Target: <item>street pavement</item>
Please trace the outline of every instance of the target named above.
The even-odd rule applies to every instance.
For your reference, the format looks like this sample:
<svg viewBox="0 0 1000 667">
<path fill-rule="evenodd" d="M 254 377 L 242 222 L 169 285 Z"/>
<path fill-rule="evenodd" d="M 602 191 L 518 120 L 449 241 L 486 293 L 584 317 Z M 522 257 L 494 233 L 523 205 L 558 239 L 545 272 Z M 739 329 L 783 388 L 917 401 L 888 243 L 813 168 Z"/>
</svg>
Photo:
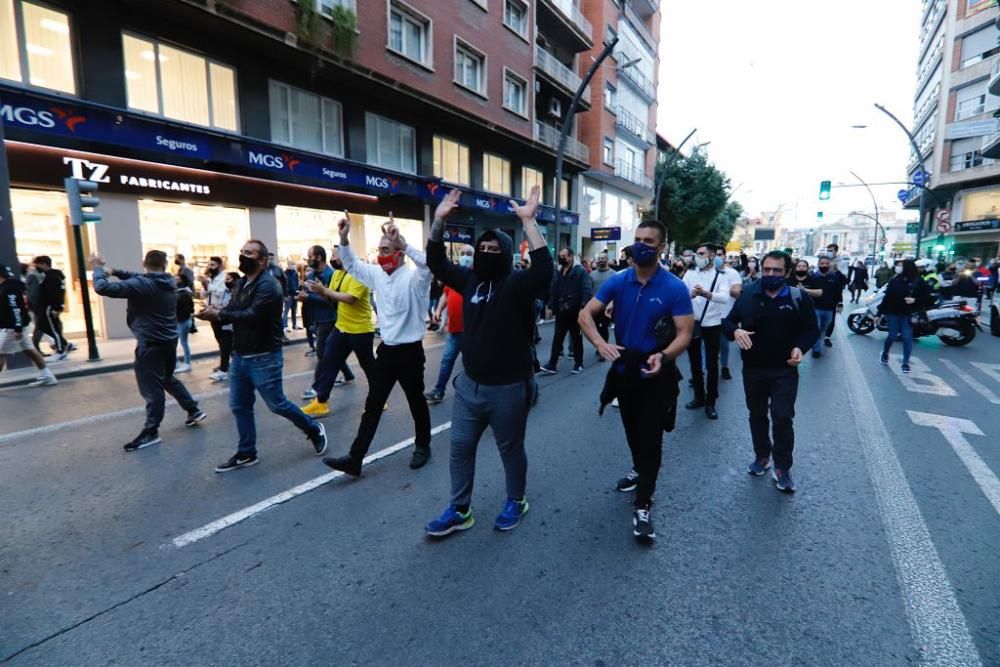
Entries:
<svg viewBox="0 0 1000 667">
<path fill-rule="evenodd" d="M 0 389 L 0 510 L 5 519 L 0 530 L 0 662 L 16 665 L 178 664 L 581 665 L 1000 665 L 1000 450 L 1000 341 L 982 333 L 968 348 L 949 349 L 935 340 L 918 342 L 910 376 L 877 363 L 883 335 L 853 336 L 840 319 L 834 347 L 801 367 L 794 496 L 779 494 L 771 481 L 744 473 L 751 454 L 736 346 L 732 350 L 735 380 L 722 383 L 718 422 L 681 408 L 677 429 L 668 436 L 653 516 L 659 538 L 651 548 L 636 544 L 631 535 L 631 497 L 612 488 L 630 464 L 617 410 L 597 416 L 597 397 L 607 368 L 587 345 L 584 373 L 573 376 L 565 359 L 557 376 L 540 378 L 541 397 L 528 425 L 530 511 L 517 529 L 504 535 L 491 527 L 505 497 L 501 465 L 490 433 L 481 441 L 472 530 L 439 542 L 425 538 L 422 526 L 448 503 L 448 445 L 451 393 L 431 413 L 435 434 L 431 463 L 416 472 L 407 467 L 412 424 L 401 391 L 394 391 L 371 452 L 400 450 L 368 464 L 360 481 L 330 475 L 299 431 L 258 404 L 260 466 L 219 476 L 212 469 L 235 450 L 236 435 L 224 388 L 206 381 L 212 362 L 200 362 L 183 378 L 210 416 L 201 428 L 184 429 L 182 410 L 168 405 L 161 445 L 126 455 L 120 447 L 142 427 L 141 402 L 129 372 L 69 379 L 50 389 Z M 335 390 L 326 424 L 333 455 L 347 451 L 357 427 L 367 385 L 360 373 L 358 382 Z M 308 386 L 312 361 L 298 348 L 286 352 L 286 391 L 294 399 Z M 442 338 L 428 337 L 427 385 L 436 378 Z M 540 356 L 547 354 L 551 327 L 543 327 Z M 691 398 L 684 380 L 681 401 Z"/>
</svg>

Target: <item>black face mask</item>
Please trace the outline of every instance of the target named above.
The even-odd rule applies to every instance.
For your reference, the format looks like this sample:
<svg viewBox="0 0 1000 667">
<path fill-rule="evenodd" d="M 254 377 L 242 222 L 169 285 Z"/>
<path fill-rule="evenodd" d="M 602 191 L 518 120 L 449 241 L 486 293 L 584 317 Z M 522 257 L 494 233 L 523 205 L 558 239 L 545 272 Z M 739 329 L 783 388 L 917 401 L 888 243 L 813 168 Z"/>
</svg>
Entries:
<svg viewBox="0 0 1000 667">
<path fill-rule="evenodd" d="M 330 262 L 331 267 L 335 270 L 342 270 L 343 268 L 343 263 L 338 260 L 334 260 Z M 317 267 L 312 267 L 315 268 Z"/>
<path fill-rule="evenodd" d="M 820 273 L 824 274 L 828 273 L 830 267 L 829 266 L 825 267 L 821 266 L 818 269 Z"/>
<path fill-rule="evenodd" d="M 796 275 L 802 277 L 803 277 L 807 276 L 808 272 L 806 271 L 796 271 Z"/>
<path fill-rule="evenodd" d="M 505 262 L 509 261 L 504 253 L 487 253 L 476 250 L 474 257 L 474 269 L 477 276 L 482 280 L 495 280 L 503 276 L 505 267 Z"/>
<path fill-rule="evenodd" d="M 566 266 L 568 263 L 568 259 L 564 257 L 559 257 L 558 260 L 558 264 L 561 266 Z"/>
<path fill-rule="evenodd" d="M 232 289 L 234 285 L 234 282 L 232 281 L 227 281 L 224 283 L 226 289 Z"/>
<path fill-rule="evenodd" d="M 318 268 L 319 264 L 319 260 L 313 259 L 312 260 L 308 260 L 308 266 L 314 270 Z"/>
<path fill-rule="evenodd" d="M 242 255 L 239 256 L 239 268 L 242 273 L 247 274 L 255 270 L 258 265 L 258 261 L 256 259 Z"/>
<path fill-rule="evenodd" d="M 216 277 L 220 272 L 220 268 L 210 268 L 208 269 L 208 273 L 212 278 Z"/>
</svg>

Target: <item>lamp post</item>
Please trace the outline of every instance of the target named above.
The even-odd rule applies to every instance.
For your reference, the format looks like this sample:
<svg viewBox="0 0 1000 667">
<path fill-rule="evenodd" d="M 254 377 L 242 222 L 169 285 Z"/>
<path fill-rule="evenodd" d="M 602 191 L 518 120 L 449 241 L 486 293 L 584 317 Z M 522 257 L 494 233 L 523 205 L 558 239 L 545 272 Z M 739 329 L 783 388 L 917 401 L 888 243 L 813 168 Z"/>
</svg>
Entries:
<svg viewBox="0 0 1000 667">
<path fill-rule="evenodd" d="M 2 118 L 0 118 L 0 239 L 15 239 L 10 197 L 10 184 Z M 16 271 L 19 278 L 18 261 L 13 241 L 9 247 L 5 244 L 0 247 L 0 264 L 10 265 L 12 271 Z"/>
<path fill-rule="evenodd" d="M 697 128 L 693 128 L 681 142 L 667 161 L 662 166 L 660 173 L 657 177 L 654 192 L 654 219 L 660 220 L 660 195 L 661 189 L 666 177 L 667 172 L 680 154 L 683 147 L 697 131 Z"/>
<path fill-rule="evenodd" d="M 918 168 L 919 172 L 923 172 L 923 162 L 921 158 L 921 152 L 917 142 L 914 136 L 906 126 L 893 114 L 880 104 L 875 103 L 874 106 L 893 120 L 906 135 L 916 156 L 919 166 Z M 926 197 L 922 192 L 919 207 L 919 221 L 917 230 L 916 253 L 916 259 L 920 259 L 921 255 L 921 242 L 925 223 L 926 205 Z M 929 187 L 925 188 L 929 191 Z"/>
<path fill-rule="evenodd" d="M 875 237 L 873 241 L 873 268 L 877 251 L 877 243 L 878 231 L 880 226 L 878 217 L 879 213 L 879 208 L 875 197 L 869 185 L 858 175 L 854 171 L 849 171 L 867 190 L 872 199 L 874 211 L 875 231 Z"/>
</svg>

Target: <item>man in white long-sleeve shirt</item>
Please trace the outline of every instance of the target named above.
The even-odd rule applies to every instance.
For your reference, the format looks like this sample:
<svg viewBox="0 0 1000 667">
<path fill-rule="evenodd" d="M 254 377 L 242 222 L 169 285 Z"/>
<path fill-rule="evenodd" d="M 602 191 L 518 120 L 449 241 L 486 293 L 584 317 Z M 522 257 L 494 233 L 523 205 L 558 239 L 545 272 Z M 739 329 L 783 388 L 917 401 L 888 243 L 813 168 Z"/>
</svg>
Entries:
<svg viewBox="0 0 1000 667">
<path fill-rule="evenodd" d="M 729 309 L 731 284 L 731 279 L 726 272 L 717 270 L 713 263 L 718 247 L 710 243 L 703 243 L 698 246 L 695 258 L 695 267 L 686 272 L 683 279 L 690 291 L 697 332 L 688 349 L 688 353 L 695 398 L 685 406 L 689 409 L 704 408 L 706 415 L 709 419 L 717 419 L 716 402 L 718 397 L 721 321 Z M 707 383 L 702 370 L 702 355 L 704 349 L 705 367 L 707 371 Z M 700 325 L 700 336 L 696 336 Z"/>
<path fill-rule="evenodd" d="M 380 332 L 382 341 L 378 347 L 363 414 L 356 437 L 347 456 L 323 458 L 324 464 L 353 476 L 360 476 L 363 460 L 369 449 L 378 427 L 385 402 L 396 383 L 400 384 L 406 396 L 415 426 L 415 448 L 409 466 L 414 469 L 422 467 L 430 457 L 430 418 L 428 405 L 423 395 L 425 358 L 422 341 L 425 330 L 424 316 L 428 309 L 431 276 L 423 250 L 409 246 L 392 221 L 383 226 L 384 234 L 379 243 L 378 266 L 360 262 L 349 243 L 350 221 L 346 216 L 338 224 L 340 239 L 340 257 L 346 272 L 378 295 Z M 404 266 L 407 255 L 415 263 L 416 269 Z"/>
</svg>

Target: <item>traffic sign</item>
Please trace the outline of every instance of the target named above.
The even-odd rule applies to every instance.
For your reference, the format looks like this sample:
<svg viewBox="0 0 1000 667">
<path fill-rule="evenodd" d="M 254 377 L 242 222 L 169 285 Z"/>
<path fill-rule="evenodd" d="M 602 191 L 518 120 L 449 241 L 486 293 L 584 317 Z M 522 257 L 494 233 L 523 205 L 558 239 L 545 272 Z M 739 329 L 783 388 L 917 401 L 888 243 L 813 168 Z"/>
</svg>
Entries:
<svg viewBox="0 0 1000 667">
<path fill-rule="evenodd" d="M 937 231 L 942 234 L 946 234 L 950 232 L 952 228 L 951 222 L 939 220 L 936 226 Z"/>
<path fill-rule="evenodd" d="M 918 186 L 925 186 L 929 181 L 929 174 L 925 171 L 919 170 L 915 172 L 912 178 L 913 183 Z"/>
<path fill-rule="evenodd" d="M 935 215 L 936 220 L 940 222 L 950 222 L 951 214 L 951 209 L 940 209 Z"/>
<path fill-rule="evenodd" d="M 897 197 L 901 203 L 905 204 L 908 200 L 909 196 L 909 191 L 905 189 L 900 189 L 897 193 Z"/>
<path fill-rule="evenodd" d="M 917 234 L 919 229 L 919 223 L 915 222 L 907 222 L 906 225 L 906 234 Z"/>
</svg>

